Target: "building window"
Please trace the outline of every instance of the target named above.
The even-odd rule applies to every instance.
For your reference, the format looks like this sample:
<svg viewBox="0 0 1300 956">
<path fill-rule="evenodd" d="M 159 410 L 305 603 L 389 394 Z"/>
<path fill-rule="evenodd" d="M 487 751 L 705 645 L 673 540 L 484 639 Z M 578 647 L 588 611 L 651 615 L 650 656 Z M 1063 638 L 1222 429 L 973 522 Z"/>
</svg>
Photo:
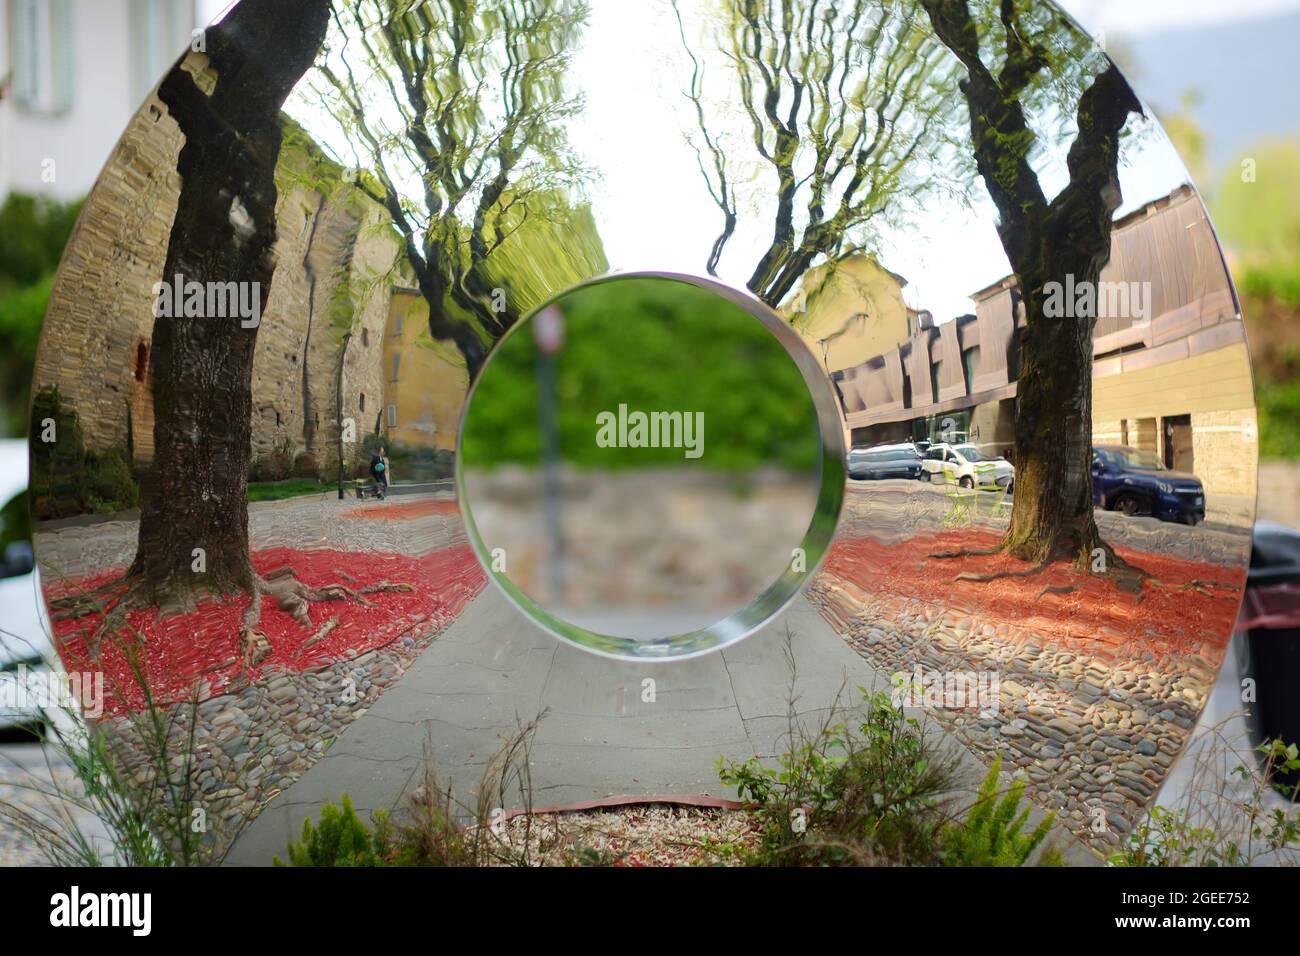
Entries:
<svg viewBox="0 0 1300 956">
<path fill-rule="evenodd" d="M 369 341 L 368 329 L 362 327 L 361 334 L 361 343 L 363 347 L 368 347 Z"/>
<path fill-rule="evenodd" d="M 10 38 L 14 97 L 19 108 L 31 113 L 58 114 L 72 108 L 73 66 L 71 0 L 10 0 Z"/>
<path fill-rule="evenodd" d="M 359 397 L 359 409 L 361 412 L 365 412 L 365 394 L 360 392 Z"/>
<path fill-rule="evenodd" d="M 134 377 L 137 382 L 142 383 L 146 381 L 148 362 L 148 346 L 143 342 L 138 342 L 134 370 Z"/>
<path fill-rule="evenodd" d="M 400 354 L 394 354 L 392 358 L 392 381 L 396 382 L 398 379 L 401 355 Z"/>
<path fill-rule="evenodd" d="M 931 389 L 932 401 L 936 402 L 940 400 L 940 387 L 942 368 L 942 360 L 931 363 Z"/>
<path fill-rule="evenodd" d="M 131 29 L 132 105 L 143 100 L 168 70 L 188 44 L 191 22 L 181 20 L 186 5 L 168 0 L 131 0 L 129 10 Z"/>
<path fill-rule="evenodd" d="M 387 425 L 394 428 L 397 424 L 397 407 L 394 403 L 387 406 Z"/>
<path fill-rule="evenodd" d="M 394 325 L 394 330 L 395 334 L 400 336 L 403 332 L 404 320 L 404 313 L 399 313 L 395 316 Z"/>
<path fill-rule="evenodd" d="M 975 346 L 963 353 L 963 365 L 965 380 L 967 394 L 971 394 L 974 387 L 974 380 L 978 372 L 980 351 L 979 346 Z"/>
</svg>

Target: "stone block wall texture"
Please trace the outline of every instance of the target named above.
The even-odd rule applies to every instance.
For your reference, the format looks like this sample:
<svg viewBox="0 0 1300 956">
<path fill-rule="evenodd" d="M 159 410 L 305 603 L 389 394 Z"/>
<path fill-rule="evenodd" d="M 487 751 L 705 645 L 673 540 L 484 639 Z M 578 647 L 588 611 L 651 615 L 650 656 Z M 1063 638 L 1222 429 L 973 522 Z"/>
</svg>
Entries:
<svg viewBox="0 0 1300 956">
<path fill-rule="evenodd" d="M 354 420 L 357 440 L 373 429 L 383 402 L 382 351 L 392 268 L 401 248 L 382 208 L 343 183 L 302 132 L 289 124 L 277 171 L 279 231 L 274 279 L 258 333 L 253 378 L 253 458 L 286 446 L 291 454 L 312 450 L 329 475 L 337 456 L 339 363 L 343 363 L 342 414 Z M 155 93 L 132 119 L 87 201 L 66 248 L 52 293 L 34 376 L 35 388 L 54 384 L 79 415 L 87 447 L 98 450 L 130 443 L 137 464 L 152 459 L 153 414 L 148 365 L 155 283 L 160 281 L 181 184 L 175 165 L 184 137 Z M 361 394 L 367 394 L 365 413 L 360 410 Z"/>
<path fill-rule="evenodd" d="M 1214 495 L 1241 497 L 1240 507 L 1245 508 L 1254 501 L 1258 483 L 1258 428 L 1255 408 L 1251 408 L 1191 413 L 1194 470 L 1205 486 L 1208 502 Z"/>
<path fill-rule="evenodd" d="M 383 210 L 351 187 L 338 183 L 331 165 L 312 146 L 295 136 L 282 151 L 277 178 L 281 189 L 276 213 L 280 226 L 276 247 L 277 269 L 257 339 L 253 385 L 253 458 L 268 456 L 281 448 L 314 454 L 324 474 L 336 473 L 339 431 L 339 397 L 342 392 L 342 419 L 353 419 L 355 440 L 373 430 L 384 395 L 383 345 L 391 286 L 390 274 L 401 249 Z M 345 457 L 351 456 L 355 443 L 344 447 Z M 361 408 L 361 395 L 368 396 L 364 412 Z"/>
<path fill-rule="evenodd" d="M 395 289 L 391 296 L 389 322 L 384 341 L 386 386 L 386 404 L 393 407 L 395 421 L 385 418 L 386 432 L 389 438 L 409 445 L 455 452 L 460 417 L 468 389 L 468 374 L 458 352 L 449 343 L 437 343 L 430 337 L 427 304 L 422 296 L 407 289 Z"/>
</svg>

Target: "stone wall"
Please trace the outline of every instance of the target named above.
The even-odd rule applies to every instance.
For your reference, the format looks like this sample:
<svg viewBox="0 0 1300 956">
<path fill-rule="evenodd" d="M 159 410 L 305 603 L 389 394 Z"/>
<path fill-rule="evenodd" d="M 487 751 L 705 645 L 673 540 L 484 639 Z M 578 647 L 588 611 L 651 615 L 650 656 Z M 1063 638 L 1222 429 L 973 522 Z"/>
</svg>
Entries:
<svg viewBox="0 0 1300 956">
<path fill-rule="evenodd" d="M 253 379 L 253 456 L 266 456 L 284 446 L 291 455 L 310 450 L 326 465 L 336 460 L 338 374 L 343 355 L 343 416 L 354 420 L 357 440 L 373 429 L 383 401 L 382 353 L 389 294 L 389 273 L 401 249 L 382 208 L 339 180 L 338 171 L 290 121 L 277 170 L 279 235 L 275 249 L 277 268 L 258 334 Z M 174 166 L 184 137 L 155 93 L 131 121 L 108 162 L 70 238 L 52 293 L 34 376 L 36 388 L 54 384 L 79 416 L 88 448 L 99 449 L 131 444 L 138 465 L 152 459 L 153 410 L 148 372 L 154 284 L 160 280 L 181 183 Z"/>
<path fill-rule="evenodd" d="M 337 467 L 339 373 L 342 356 L 342 417 L 353 421 L 356 440 L 374 429 L 384 395 L 383 346 L 391 286 L 389 274 L 401 250 L 396 235 L 388 226 L 385 211 L 350 187 L 338 184 L 332 165 L 299 133 L 286 140 L 277 175 L 281 194 L 276 212 L 281 228 L 276 247 L 277 270 L 257 340 L 253 385 L 253 458 L 270 456 L 283 447 L 312 454 L 328 475 Z"/>
<path fill-rule="evenodd" d="M 131 431 L 137 457 L 152 455 L 152 419 L 147 378 L 147 354 L 152 324 L 153 284 L 160 279 L 181 182 L 174 166 L 183 138 L 156 95 L 134 116 L 89 197 L 65 249 L 59 274 L 53 286 L 34 372 L 35 388 L 54 384 L 79 414 L 87 445 L 96 449 L 126 444 Z"/>
<path fill-rule="evenodd" d="M 1194 413 L 1190 415 L 1196 476 L 1202 480 L 1206 491 L 1207 509 L 1213 504 L 1244 522 L 1252 520 L 1258 482 L 1258 428 L 1255 408 L 1249 407 L 1240 409 Z"/>
</svg>

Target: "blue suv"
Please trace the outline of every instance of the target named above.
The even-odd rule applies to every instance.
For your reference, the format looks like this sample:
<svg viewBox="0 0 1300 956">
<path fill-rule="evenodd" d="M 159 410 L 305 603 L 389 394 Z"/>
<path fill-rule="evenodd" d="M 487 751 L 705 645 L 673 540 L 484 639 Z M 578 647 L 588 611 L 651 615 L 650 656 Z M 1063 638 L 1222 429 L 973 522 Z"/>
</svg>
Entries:
<svg viewBox="0 0 1300 956">
<path fill-rule="evenodd" d="M 1094 504 L 1127 515 L 1152 515 L 1162 520 L 1172 520 L 1194 525 L 1205 519 L 1205 497 L 1203 485 L 1194 475 L 1166 470 L 1154 453 L 1119 445 L 1094 446 L 1092 466 Z"/>
</svg>

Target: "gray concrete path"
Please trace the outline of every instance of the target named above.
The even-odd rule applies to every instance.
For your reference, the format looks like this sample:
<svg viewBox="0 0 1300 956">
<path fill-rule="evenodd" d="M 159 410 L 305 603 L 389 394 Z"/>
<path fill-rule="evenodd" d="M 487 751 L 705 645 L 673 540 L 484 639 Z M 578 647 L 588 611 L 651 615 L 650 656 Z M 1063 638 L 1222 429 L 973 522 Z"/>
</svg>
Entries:
<svg viewBox="0 0 1300 956">
<path fill-rule="evenodd" d="M 490 585 L 463 614 L 295 785 L 272 801 L 241 834 L 226 862 L 237 865 L 266 865 L 299 835 L 304 818 L 316 818 L 322 805 L 348 793 L 360 813 L 392 808 L 418 779 L 427 740 L 440 775 L 462 802 L 472 802 L 487 762 L 518 725 L 546 711 L 532 746 L 532 777 L 535 807 L 624 795 L 706 794 L 735 797 L 717 781 L 717 758 L 768 757 L 784 749 L 792 684 L 786 646 L 794 650 L 796 711 L 813 721 L 839 698 L 842 705 L 860 702 L 859 686 L 885 690 L 889 682 L 843 642 L 802 597 L 775 623 L 726 651 L 678 663 L 634 664 L 611 661 L 565 645 L 533 625 Z M 985 766 L 933 723 L 927 722 L 960 759 L 961 797 L 972 794 L 985 773 Z M 1054 840 L 1074 863 L 1094 861 L 1066 829 L 1057 827 Z M 643 701 L 645 679 L 654 680 L 654 702 Z"/>
</svg>

